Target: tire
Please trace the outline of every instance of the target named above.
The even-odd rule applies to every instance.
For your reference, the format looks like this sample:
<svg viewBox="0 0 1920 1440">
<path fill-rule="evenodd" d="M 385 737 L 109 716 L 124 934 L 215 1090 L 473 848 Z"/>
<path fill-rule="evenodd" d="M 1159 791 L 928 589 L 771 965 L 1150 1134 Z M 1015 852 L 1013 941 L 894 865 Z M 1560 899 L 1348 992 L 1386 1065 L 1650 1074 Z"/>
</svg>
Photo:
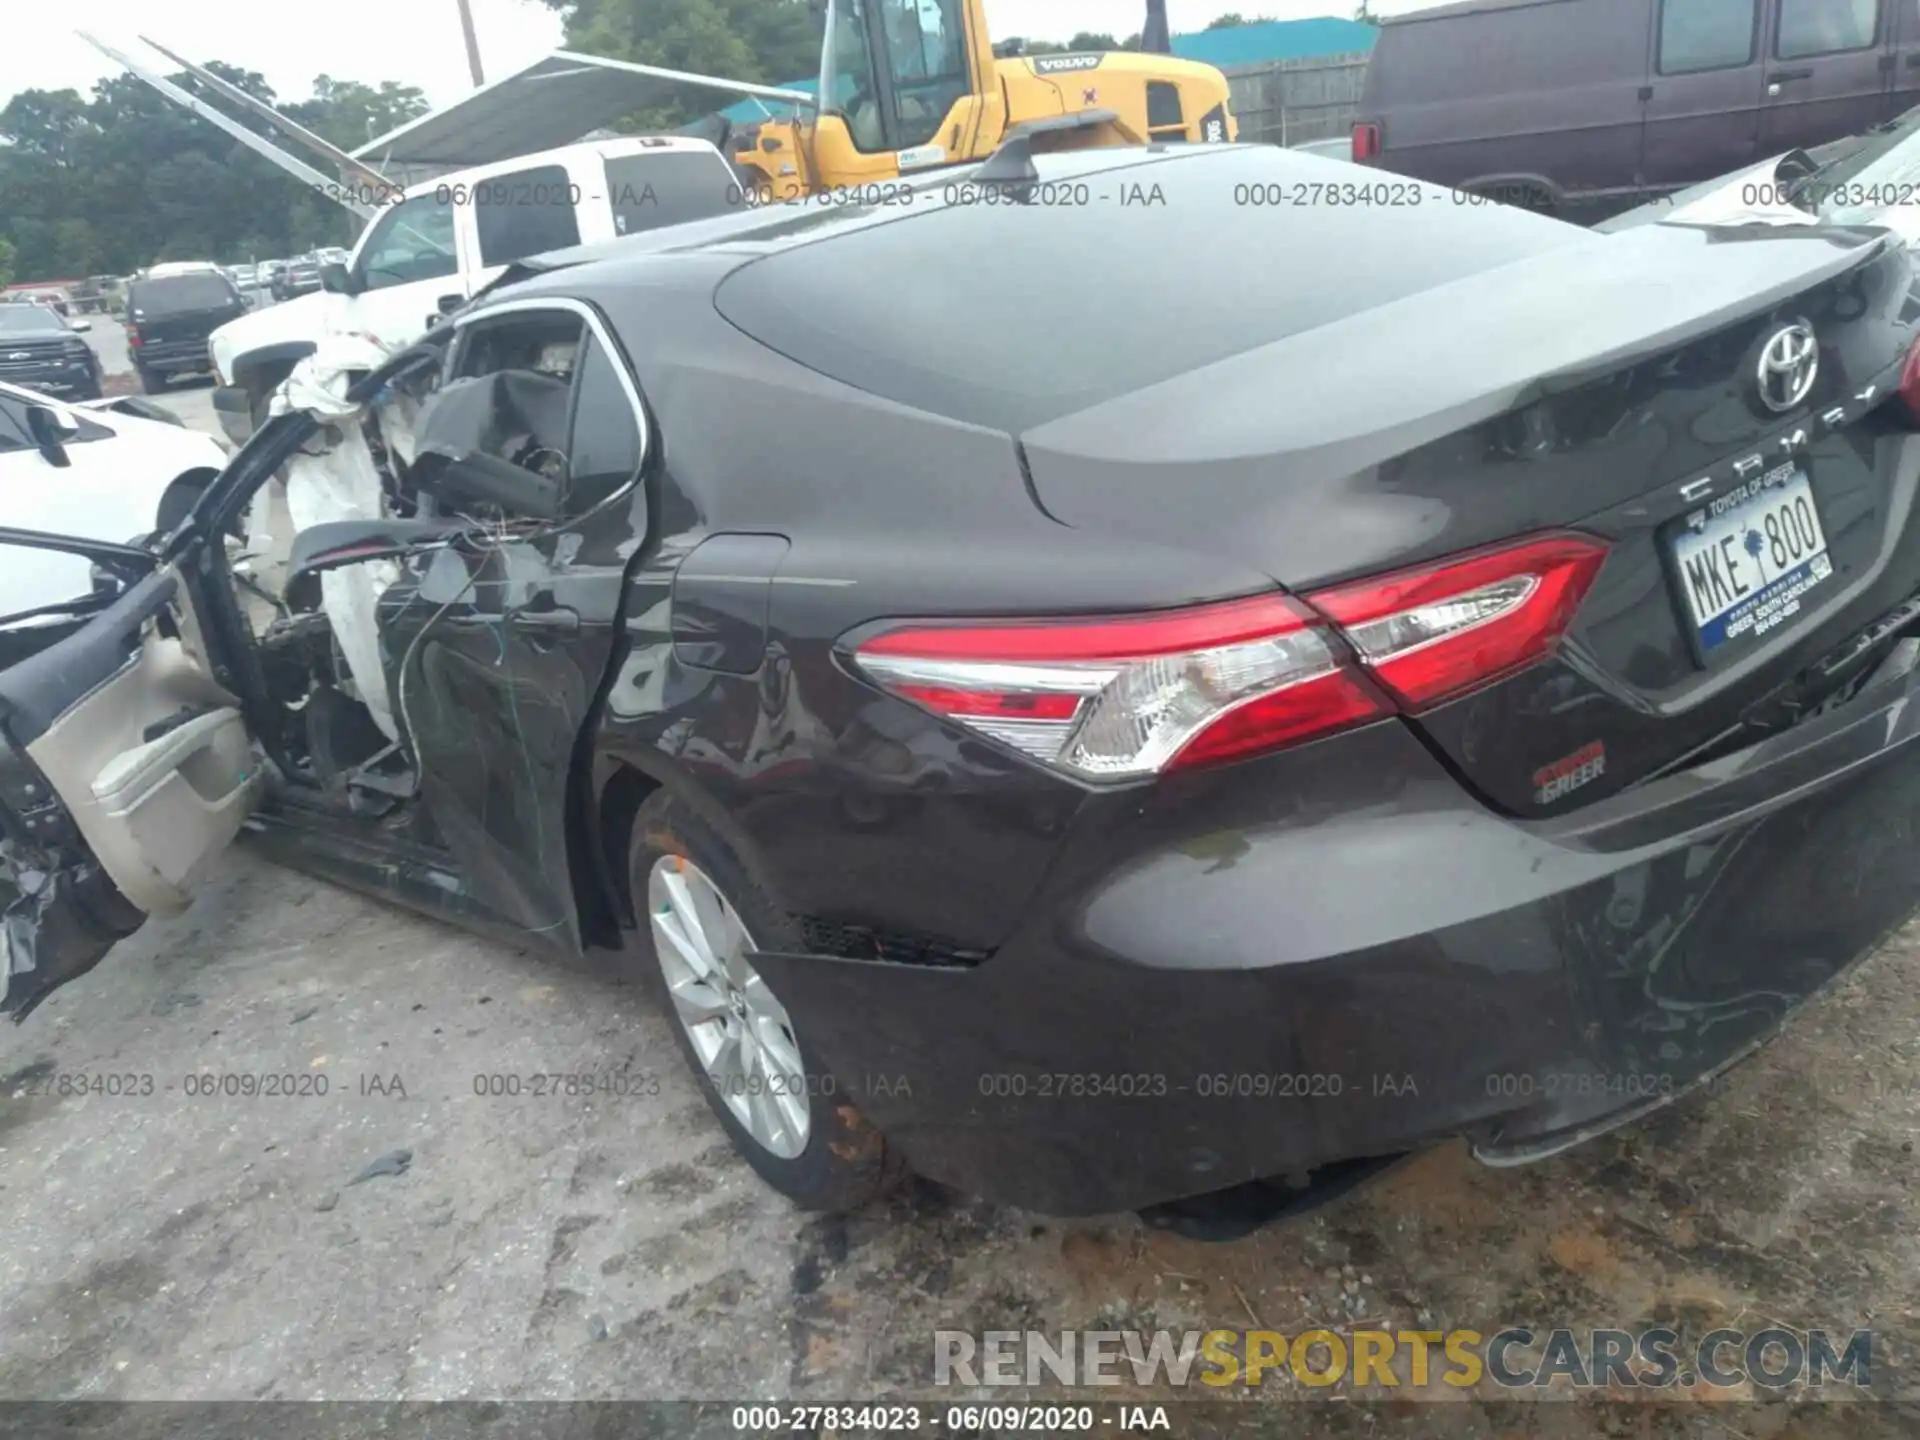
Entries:
<svg viewBox="0 0 1920 1440">
<path fill-rule="evenodd" d="M 163 374 L 157 374 L 142 367 L 137 367 L 137 371 L 142 393 L 151 395 L 165 392 L 168 387 L 167 377 Z"/>
<path fill-rule="evenodd" d="M 656 865 L 663 861 L 696 886 L 701 879 L 710 883 L 732 908 L 758 949 L 796 949 L 799 941 L 792 921 L 771 901 L 767 889 L 748 864 L 686 804 L 657 792 L 636 813 L 629 853 L 629 879 L 639 928 L 628 952 L 636 957 L 646 984 L 662 1006 L 697 1086 L 734 1146 L 760 1177 L 804 1211 L 854 1211 L 876 1200 L 905 1174 L 882 1136 L 845 1097 L 836 1097 L 803 1039 L 785 1028 L 806 1080 L 804 1098 L 808 1122 L 804 1147 L 791 1156 L 779 1154 L 751 1132 L 714 1080 L 672 998 L 658 948 L 649 890 Z M 745 1088 L 735 1091 L 741 1103 L 752 1106 Z"/>
<path fill-rule="evenodd" d="M 103 391 L 100 376 L 96 373 L 90 377 L 86 384 L 80 388 L 75 397 L 79 401 L 97 400 L 103 398 Z"/>
</svg>

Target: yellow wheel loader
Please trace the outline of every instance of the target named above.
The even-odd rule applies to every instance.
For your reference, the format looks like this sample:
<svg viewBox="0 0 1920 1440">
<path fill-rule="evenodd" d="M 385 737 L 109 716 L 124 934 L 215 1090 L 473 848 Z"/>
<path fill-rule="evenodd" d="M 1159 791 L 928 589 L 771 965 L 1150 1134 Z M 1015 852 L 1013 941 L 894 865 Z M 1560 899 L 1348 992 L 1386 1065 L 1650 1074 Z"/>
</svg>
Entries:
<svg viewBox="0 0 1920 1440">
<path fill-rule="evenodd" d="M 1027 135 L 1035 152 L 1145 143 L 1224 143 L 1238 138 L 1226 78 L 1217 68 L 1160 53 L 1106 52 L 997 57 L 989 36 L 984 0 L 815 0 L 825 24 L 819 87 L 805 114 L 736 128 L 723 142 L 757 201 L 776 201 L 891 180 L 912 172 L 981 159 L 1016 135 Z M 1165 22 L 1156 12 L 1145 33 L 1165 44 Z"/>
</svg>

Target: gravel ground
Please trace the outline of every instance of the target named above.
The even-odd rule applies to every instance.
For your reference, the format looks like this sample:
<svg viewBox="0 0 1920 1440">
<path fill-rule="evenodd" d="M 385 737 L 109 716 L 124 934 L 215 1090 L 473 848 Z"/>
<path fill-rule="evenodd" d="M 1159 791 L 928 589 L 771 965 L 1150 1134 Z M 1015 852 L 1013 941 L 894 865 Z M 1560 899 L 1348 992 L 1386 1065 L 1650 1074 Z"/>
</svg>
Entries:
<svg viewBox="0 0 1920 1440">
<path fill-rule="evenodd" d="M 620 978 L 473 938 L 271 865 L 239 850 L 186 917 L 150 925 L 0 1043 L 0 1398 L 954 1398 L 931 1388 L 934 1330 L 1194 1328 L 1609 1326 L 1873 1328 L 1876 1389 L 1904 1392 L 1920 1300 L 1920 1225 L 1908 1208 L 1920 1135 L 1920 931 L 1909 927 L 1722 1088 L 1562 1157 L 1521 1171 L 1486 1171 L 1453 1147 L 1427 1154 L 1325 1211 L 1228 1246 L 1206 1246 L 1147 1230 L 1130 1217 L 1060 1224 L 914 1185 L 880 1211 L 838 1220 L 797 1215 L 734 1157 L 681 1067 L 663 1016 Z M 1449 1417 L 1489 1434 L 1826 1435 L 1829 1424 L 1782 1405 L 1662 1414 L 1606 1401 L 1497 1410 L 1432 1384 Z M 620 1101 L 477 1095 L 476 1076 L 623 1067 L 635 1092 Z M 1302 1433 L 1432 1434 L 1437 1408 L 1322 1406 Z M 292 1075 L 294 1094 L 269 1098 L 189 1094 L 204 1075 Z M 44 1094 L 48 1075 L 131 1076 L 133 1096 Z M 1920 1425 L 1886 1406 L 1850 1406 L 1846 1434 L 1912 1434 Z M 400 1150 L 411 1154 L 400 1172 L 355 1177 Z M 1311 1398 L 1285 1381 L 1258 1395 L 1273 1403 Z M 185 389 L 167 400 L 199 425 L 198 395 Z"/>
</svg>

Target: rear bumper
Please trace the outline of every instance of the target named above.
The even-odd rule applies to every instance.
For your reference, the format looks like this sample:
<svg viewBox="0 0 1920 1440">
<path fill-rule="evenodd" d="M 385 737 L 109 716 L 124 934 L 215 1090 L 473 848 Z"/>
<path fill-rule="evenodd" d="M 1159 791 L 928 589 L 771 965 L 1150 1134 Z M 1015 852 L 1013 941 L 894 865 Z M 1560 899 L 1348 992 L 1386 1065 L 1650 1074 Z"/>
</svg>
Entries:
<svg viewBox="0 0 1920 1440">
<path fill-rule="evenodd" d="M 206 337 L 192 340 L 151 342 L 142 345 L 133 354 L 134 363 L 140 370 L 157 374 L 212 372 L 214 368 Z"/>
<path fill-rule="evenodd" d="M 1749 1053 L 1910 914 L 1920 889 L 1920 671 L 1886 676 L 1845 708 L 1738 754 L 1549 823 L 1518 823 L 1488 812 L 1400 722 L 1083 807 L 1019 933 L 977 968 L 949 970 L 769 954 L 762 965 L 830 1079 L 819 1082 L 858 1103 L 923 1173 L 1005 1202 L 1065 1215 L 1133 1209 L 1348 1158 L 1392 1154 L 1463 1134 L 1490 1160 L 1533 1159 L 1670 1100 Z"/>
</svg>

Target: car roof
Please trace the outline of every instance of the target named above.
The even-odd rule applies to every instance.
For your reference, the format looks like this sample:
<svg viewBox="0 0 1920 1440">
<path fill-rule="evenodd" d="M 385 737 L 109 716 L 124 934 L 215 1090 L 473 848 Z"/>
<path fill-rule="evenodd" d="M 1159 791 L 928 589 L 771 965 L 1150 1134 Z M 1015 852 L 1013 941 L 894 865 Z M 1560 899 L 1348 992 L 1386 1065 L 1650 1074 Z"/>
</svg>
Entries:
<svg viewBox="0 0 1920 1440">
<path fill-rule="evenodd" d="M 598 141 L 582 141 L 552 149 L 515 156 L 509 159 L 460 169 L 407 187 L 403 193 L 406 199 L 431 194 L 450 184 L 467 185 L 502 175 L 515 174 L 588 153 L 598 154 L 603 160 L 634 156 L 699 153 L 707 155 L 731 173 L 726 157 L 712 142 L 695 137 L 673 136 L 621 136 Z"/>
<path fill-rule="evenodd" d="M 599 248 L 592 259 L 532 276 L 500 298 L 576 297 L 598 305 L 638 350 L 671 365 L 672 331 L 705 310 L 767 350 L 859 391 L 965 423 L 1017 434 L 1112 397 L 1331 325 L 1421 291 L 1569 244 L 1606 244 L 1573 225 L 1508 206 L 1458 207 L 1437 184 L 1393 179 L 1343 161 L 1263 144 L 1120 148 L 1036 157 L 1039 189 L 1026 206 L 942 180 L 902 204 L 777 206 L 779 212 L 691 225 Z M 1311 186 L 1379 196 L 1295 209 L 1268 198 Z"/>
<path fill-rule="evenodd" d="M 969 165 L 847 190 L 845 195 L 872 195 L 874 204 L 846 203 L 836 196 L 831 205 L 814 196 L 661 228 L 636 235 L 525 258 L 503 277 L 500 288 L 535 275 L 570 269 L 569 282 L 584 286 L 603 282 L 618 283 L 627 267 L 648 265 L 652 255 L 699 253 L 738 255 L 741 260 L 946 209 L 957 188 L 979 173 L 981 165 Z M 1075 181 L 1239 149 L 1266 149 L 1272 147 L 1207 145 L 1202 147 L 1157 145 L 1107 148 L 1033 156 L 1041 185 Z"/>
</svg>

